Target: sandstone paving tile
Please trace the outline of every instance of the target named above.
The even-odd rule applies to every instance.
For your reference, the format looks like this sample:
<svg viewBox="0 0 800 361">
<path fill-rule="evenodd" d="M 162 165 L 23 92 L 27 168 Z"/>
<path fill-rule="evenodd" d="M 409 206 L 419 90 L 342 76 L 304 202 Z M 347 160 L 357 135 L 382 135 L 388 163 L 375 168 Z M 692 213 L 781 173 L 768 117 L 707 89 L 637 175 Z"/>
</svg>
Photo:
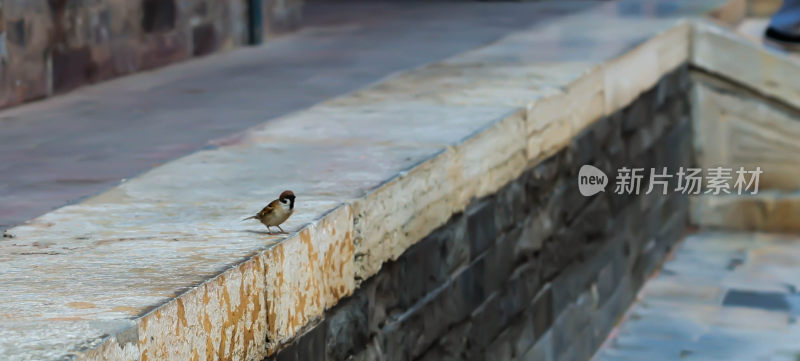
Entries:
<svg viewBox="0 0 800 361">
<path fill-rule="evenodd" d="M 717 284 L 711 282 L 703 283 L 687 283 L 688 279 L 680 279 L 676 277 L 661 277 L 652 280 L 646 283 L 644 288 L 650 297 L 678 302 L 693 302 L 715 304 L 719 304 L 726 291 Z"/>
<path fill-rule="evenodd" d="M 356 141 L 404 145 L 441 145 L 442 147 L 460 142 L 493 122 L 516 111 L 515 107 L 499 105 L 472 105 L 458 106 L 443 104 L 421 100 L 382 99 L 375 102 L 363 100 L 349 104 L 342 104 L 335 100 L 317 105 L 305 111 L 271 121 L 268 125 L 252 129 L 248 134 L 249 139 L 261 141 L 286 141 L 291 140 L 300 142 L 323 141 L 330 142 L 337 140 L 348 143 Z M 386 131 L 390 126 L 393 131 Z"/>
<path fill-rule="evenodd" d="M 615 337 L 607 341 L 593 359 L 604 360 L 644 357 L 648 359 L 731 360 L 791 359 L 800 353 L 796 340 L 800 335 L 800 328 L 796 321 L 800 302 L 793 284 L 797 272 L 787 271 L 795 269 L 795 254 L 798 247 L 797 235 L 708 231 L 688 236 L 658 276 L 644 285 L 638 302 L 633 305 L 620 325 Z M 725 259 L 736 260 L 735 267 L 725 267 Z M 704 293 L 709 287 L 715 289 L 715 293 Z M 710 262 L 703 263 L 702 253 Z M 702 270 L 715 267 L 712 272 Z"/>
</svg>

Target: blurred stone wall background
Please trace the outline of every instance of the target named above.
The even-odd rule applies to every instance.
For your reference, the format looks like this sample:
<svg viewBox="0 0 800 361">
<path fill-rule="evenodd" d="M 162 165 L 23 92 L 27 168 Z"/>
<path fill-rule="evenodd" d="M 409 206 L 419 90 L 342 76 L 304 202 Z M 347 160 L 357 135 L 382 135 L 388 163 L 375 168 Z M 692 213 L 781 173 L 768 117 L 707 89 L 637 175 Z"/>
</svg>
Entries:
<svg viewBox="0 0 800 361">
<path fill-rule="evenodd" d="M 83 85 L 172 63 L 247 44 L 251 37 L 248 31 L 253 19 L 261 19 L 260 37 L 267 40 L 276 34 L 297 28 L 301 17 L 302 0 L 0 0 L 0 108 L 5 107 L 67 91 Z M 260 14 L 250 14 L 251 8 Z"/>
<path fill-rule="evenodd" d="M 766 17 L 770 16 L 781 6 L 782 0 L 748 0 L 748 16 Z"/>
</svg>

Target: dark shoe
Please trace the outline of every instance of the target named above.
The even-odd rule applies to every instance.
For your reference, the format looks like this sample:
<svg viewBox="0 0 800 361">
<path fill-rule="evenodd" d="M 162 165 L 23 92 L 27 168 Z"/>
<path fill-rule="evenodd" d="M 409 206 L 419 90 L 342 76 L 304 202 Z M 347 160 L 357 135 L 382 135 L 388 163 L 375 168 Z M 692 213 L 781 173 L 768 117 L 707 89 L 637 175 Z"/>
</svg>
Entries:
<svg viewBox="0 0 800 361">
<path fill-rule="evenodd" d="M 765 32 L 765 38 L 784 45 L 796 46 L 800 46 L 800 34 L 796 33 L 791 33 L 779 30 L 769 26 Z"/>
</svg>

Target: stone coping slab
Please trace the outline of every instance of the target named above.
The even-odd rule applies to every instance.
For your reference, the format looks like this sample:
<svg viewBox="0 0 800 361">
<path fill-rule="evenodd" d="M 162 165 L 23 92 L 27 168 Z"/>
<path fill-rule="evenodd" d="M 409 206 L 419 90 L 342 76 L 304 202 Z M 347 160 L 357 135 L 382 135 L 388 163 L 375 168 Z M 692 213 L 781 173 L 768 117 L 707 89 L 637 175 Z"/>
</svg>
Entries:
<svg viewBox="0 0 800 361">
<path fill-rule="evenodd" d="M 718 76 L 725 78 L 765 96 L 786 104 L 794 108 L 800 108 L 800 74 L 797 70 L 800 65 L 800 59 L 795 55 L 784 52 L 773 47 L 765 46 L 755 34 L 741 34 L 708 21 L 698 21 L 694 23 L 692 40 L 693 46 L 691 63 L 698 68 Z"/>
<path fill-rule="evenodd" d="M 709 22 L 697 21 L 693 28 L 693 40 L 692 65 L 723 80 L 710 81 L 706 76 L 693 90 L 693 104 L 696 153 L 699 167 L 724 166 L 760 167 L 764 172 L 761 178 L 759 195 L 730 195 L 720 196 L 704 195 L 693 198 L 691 211 L 693 223 L 702 227 L 721 228 L 752 231 L 795 232 L 799 231 L 800 199 L 798 195 L 797 139 L 800 129 L 797 122 L 800 105 L 800 57 L 763 43 L 761 36 L 767 20 L 743 20 L 736 33 Z"/>
<path fill-rule="evenodd" d="M 170 162 L 82 203 L 64 207 L 9 230 L 0 242 L 0 358 L 7 360 L 55 360 L 68 356 L 84 360 L 150 360 L 261 359 L 271 354 L 381 268 L 382 263 L 395 257 L 465 207 L 472 198 L 491 194 L 531 165 L 561 148 L 586 125 L 625 106 L 665 74 L 690 60 L 691 23 L 683 18 L 731 4 L 721 0 L 647 1 L 606 2 L 593 10 L 504 38 L 498 42 L 432 65 L 390 77 L 377 85 L 272 121 L 220 142 L 217 146 Z M 239 222 L 288 187 L 298 195 L 296 214 L 286 223 L 289 236 L 270 236 L 260 224 Z"/>
</svg>

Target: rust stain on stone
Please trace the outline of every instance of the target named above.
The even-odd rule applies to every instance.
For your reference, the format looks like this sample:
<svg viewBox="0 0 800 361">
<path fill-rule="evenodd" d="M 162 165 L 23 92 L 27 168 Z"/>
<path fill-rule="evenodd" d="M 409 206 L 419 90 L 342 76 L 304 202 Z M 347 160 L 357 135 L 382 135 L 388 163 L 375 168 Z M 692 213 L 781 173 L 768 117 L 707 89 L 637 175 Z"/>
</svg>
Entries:
<svg viewBox="0 0 800 361">
<path fill-rule="evenodd" d="M 212 327 L 209 316 L 207 311 L 207 307 L 210 299 L 208 295 L 208 287 L 207 284 L 204 288 L 204 292 L 202 300 L 203 304 L 203 308 L 202 321 L 206 337 L 206 360 L 210 360 L 213 359 L 213 341 L 211 337 L 211 331 Z"/>
<path fill-rule="evenodd" d="M 118 306 L 111 309 L 113 310 L 111 311 L 129 313 L 127 314 L 135 315 L 139 313 L 139 309 L 134 307 L 124 306 Z"/>
<path fill-rule="evenodd" d="M 267 289 L 265 304 L 268 320 L 268 335 L 274 342 L 278 336 L 278 324 L 277 324 L 279 308 L 279 299 L 282 288 L 283 289 L 285 281 L 283 274 L 284 248 L 285 243 L 281 243 L 269 251 L 265 255 L 265 263 L 264 267 L 266 276 L 270 277 L 270 266 L 275 267 L 275 274 L 273 278 L 268 278 L 269 286 Z M 274 353 L 274 349 L 270 349 L 270 354 Z"/>
<path fill-rule="evenodd" d="M 220 282 L 222 293 L 222 299 L 220 302 L 220 308 L 224 309 L 226 313 L 223 324 L 220 327 L 220 343 L 216 353 L 219 360 L 225 359 L 225 353 L 226 345 L 233 347 L 236 329 L 234 322 L 239 319 L 232 308 L 230 297 L 227 287 L 224 287 L 225 282 Z M 230 341 L 228 338 L 226 330 L 232 327 L 232 333 Z"/>
<path fill-rule="evenodd" d="M 182 325 L 183 327 L 187 327 L 187 321 L 185 317 L 185 310 L 184 303 L 182 299 L 183 298 L 178 298 L 177 301 L 177 315 L 178 319 Z M 176 332 L 178 331 L 176 327 Z"/>
<path fill-rule="evenodd" d="M 73 308 L 79 309 L 83 309 L 96 308 L 96 305 L 92 303 L 86 302 L 71 302 L 66 304 L 68 305 L 66 306 Z"/>
<path fill-rule="evenodd" d="M 85 318 L 78 316 L 71 316 L 67 317 L 61 317 L 49 318 L 45 320 L 52 321 L 75 321 L 84 320 Z"/>
</svg>

